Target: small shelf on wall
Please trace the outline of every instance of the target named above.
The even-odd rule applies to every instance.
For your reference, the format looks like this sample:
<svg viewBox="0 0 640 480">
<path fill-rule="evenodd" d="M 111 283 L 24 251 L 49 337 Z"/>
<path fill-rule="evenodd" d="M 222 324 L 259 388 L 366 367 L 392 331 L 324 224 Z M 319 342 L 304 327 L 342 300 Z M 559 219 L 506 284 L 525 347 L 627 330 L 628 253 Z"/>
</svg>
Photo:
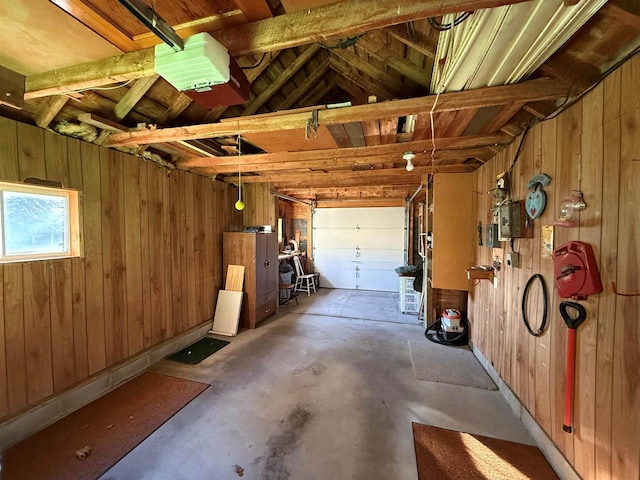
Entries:
<svg viewBox="0 0 640 480">
<path fill-rule="evenodd" d="M 471 268 L 466 270 L 468 280 L 480 280 L 485 279 L 493 282 L 495 276 L 493 268 L 488 269 L 484 268 Z"/>
</svg>

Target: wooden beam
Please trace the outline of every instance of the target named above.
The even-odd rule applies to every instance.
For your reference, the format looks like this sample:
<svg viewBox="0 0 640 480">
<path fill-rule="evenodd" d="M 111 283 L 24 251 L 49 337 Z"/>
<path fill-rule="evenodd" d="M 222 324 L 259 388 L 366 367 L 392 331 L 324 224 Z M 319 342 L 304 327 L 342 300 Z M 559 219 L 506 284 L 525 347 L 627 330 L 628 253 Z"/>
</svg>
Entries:
<svg viewBox="0 0 640 480">
<path fill-rule="evenodd" d="M 477 113 L 479 109 L 469 109 L 458 111 L 455 120 L 445 134 L 445 136 L 450 137 L 455 137 L 463 135 L 466 129 L 472 121 Z"/>
<path fill-rule="evenodd" d="M 209 158 L 209 163 L 203 157 L 199 157 L 199 162 L 177 162 L 180 168 L 198 168 L 201 172 L 209 175 L 234 173 L 239 170 L 243 173 L 261 173 L 299 170 L 328 169 L 359 166 L 372 167 L 396 163 L 404 163 L 400 154 L 381 154 L 354 157 L 344 156 L 339 157 L 292 161 L 278 161 L 258 163 L 250 158 L 254 155 L 241 156 L 241 163 L 238 167 L 237 156 L 235 164 L 225 158 L 225 164 L 220 162 L 220 157 Z M 456 161 L 460 163 L 469 158 L 484 158 L 493 156 L 494 152 L 484 147 L 479 147 L 472 149 L 438 150 L 434 155 L 434 161 Z M 413 162 L 415 166 L 424 166 L 431 161 L 431 154 L 419 153 Z"/>
<path fill-rule="evenodd" d="M 407 88 L 401 81 L 386 72 L 379 69 L 375 66 L 356 54 L 350 50 L 341 50 L 337 49 L 331 52 L 331 56 L 336 56 L 342 60 L 345 64 L 354 68 L 373 79 L 381 85 L 383 85 L 395 94 L 395 96 L 399 97 L 401 92 L 405 92 Z"/>
<path fill-rule="evenodd" d="M 400 95 L 390 91 L 385 83 L 361 74 L 359 70 L 336 57 L 331 57 L 330 62 L 331 68 L 335 71 L 338 76 L 342 77 L 349 82 L 363 89 L 366 95 L 374 95 L 381 99 L 386 100 L 400 97 Z"/>
<path fill-rule="evenodd" d="M 124 82 L 150 76 L 155 75 L 154 64 L 154 49 L 146 49 L 139 51 L 68 67 L 33 75 L 27 76 L 26 81 L 26 91 L 24 96 L 25 100 L 57 94 L 62 94 L 84 89 L 120 82 Z"/>
<path fill-rule="evenodd" d="M 330 186 L 338 187 L 359 186 L 393 185 L 397 186 L 408 185 L 419 185 L 422 179 L 422 175 L 430 173 L 461 173 L 473 171 L 474 166 L 462 165 L 449 165 L 445 166 L 425 167 L 416 167 L 412 172 L 408 172 L 403 168 L 374 170 L 327 172 L 310 172 L 294 174 L 290 173 L 266 175 L 248 176 L 242 176 L 242 183 L 263 183 L 268 182 L 278 185 L 284 185 L 312 187 L 319 186 L 325 187 Z M 237 176 L 224 177 L 225 183 L 237 183 Z"/>
<path fill-rule="evenodd" d="M 313 90 L 306 96 L 298 102 L 300 106 L 309 105 L 316 105 L 336 86 L 335 78 L 331 78 L 323 88 L 315 89 Z"/>
<path fill-rule="evenodd" d="M 112 136 L 110 146 L 131 145 L 235 135 L 239 132 L 243 134 L 267 131 L 275 131 L 297 129 L 304 129 L 309 118 L 309 113 L 283 113 L 282 115 L 263 118 L 259 116 L 237 118 L 219 123 L 187 126 L 145 131 L 128 132 Z M 549 100 L 562 97 L 567 94 L 567 85 L 560 81 L 545 79 L 538 79 L 517 84 L 482 88 L 441 94 L 434 111 L 438 112 L 479 108 L 495 105 L 503 105 L 519 101 L 524 102 Z M 319 125 L 325 125 L 386 118 L 422 113 L 431 109 L 435 101 L 435 95 L 334 109 L 322 110 L 318 112 Z"/>
<path fill-rule="evenodd" d="M 381 61 L 389 67 L 422 86 L 429 89 L 431 78 L 431 74 L 409 60 L 396 54 L 384 46 L 374 41 L 369 40 L 366 36 L 358 41 L 357 46 Z"/>
<path fill-rule="evenodd" d="M 640 32 L 640 4 L 635 0 L 609 0 L 602 8 L 599 12 L 615 20 L 618 22 L 629 26 Z"/>
<path fill-rule="evenodd" d="M 0 66 L 0 105 L 5 105 L 11 107 L 11 108 L 22 109 L 24 105 L 25 87 L 26 80 L 24 76 L 10 69 Z"/>
<path fill-rule="evenodd" d="M 162 115 L 156 120 L 158 125 L 166 125 L 179 116 L 193 101 L 190 97 L 185 94 L 181 92 L 177 92 L 177 93 L 171 104 Z"/>
<path fill-rule="evenodd" d="M 110 120 L 104 118 L 92 113 L 83 113 L 78 115 L 78 120 L 82 122 L 110 132 L 118 133 L 127 131 L 126 127 Z"/>
<path fill-rule="evenodd" d="M 264 90 L 245 108 L 240 116 L 251 115 L 256 112 L 286 83 L 290 80 L 292 76 L 306 64 L 318 51 L 321 47 L 317 44 L 313 44 L 306 48 L 304 52 L 296 57 L 296 59 L 288 65 L 286 69 Z"/>
<path fill-rule="evenodd" d="M 114 116 L 120 120 L 124 119 L 129 112 L 133 109 L 138 102 L 148 91 L 153 85 L 159 77 L 158 74 L 136 80 L 121 99 L 114 107 Z"/>
<path fill-rule="evenodd" d="M 362 88 L 350 80 L 341 75 L 336 75 L 336 86 L 342 90 L 346 93 L 351 97 L 352 103 L 359 104 L 366 104 L 367 102 L 368 94 L 363 91 Z"/>
<path fill-rule="evenodd" d="M 541 65 L 540 70 L 546 74 L 564 80 L 569 84 L 575 85 L 575 90 L 571 93 L 575 95 L 582 91 L 587 89 L 600 80 L 601 74 L 600 69 L 565 52 L 558 52 Z"/>
<path fill-rule="evenodd" d="M 498 131 L 508 122 L 509 122 L 514 115 L 523 108 L 526 102 L 514 102 L 514 103 L 505 105 L 498 114 L 494 116 L 492 120 L 487 123 L 481 133 L 493 133 Z"/>
<path fill-rule="evenodd" d="M 319 82 L 322 77 L 329 67 L 329 59 L 327 58 L 319 64 L 305 79 L 305 80 L 292 91 L 283 102 L 278 105 L 275 110 L 285 110 L 290 108 L 308 91 Z"/>
<path fill-rule="evenodd" d="M 372 0 L 366 2 L 352 0 L 313 10 L 309 14 L 304 10 L 214 32 L 212 36 L 222 43 L 233 57 L 284 49 L 314 43 L 328 39 L 356 35 L 369 30 L 420 19 L 458 12 L 521 3 L 528 0 L 450 0 L 446 2 L 439 0 L 404 0 L 401 7 L 396 0 Z M 154 75 L 154 51 L 151 47 L 143 50 L 34 75 L 27 77 L 25 99 L 35 98 L 74 91 Z"/>
<path fill-rule="evenodd" d="M 469 10 L 476 10 L 520 3 L 527 0 L 450 0 L 445 2 L 438 0 L 404 0 L 400 6 L 396 0 L 371 0 L 364 2 L 357 0 L 351 0 L 311 10 L 304 10 L 212 33 L 233 55 L 239 55 L 293 47 L 334 38 L 343 38 L 356 35 L 363 32 L 409 21 Z"/>
<path fill-rule="evenodd" d="M 47 128 L 51 122 L 62 109 L 68 100 L 68 96 L 51 96 L 44 100 L 34 118 L 36 125 L 42 128 Z"/>
<path fill-rule="evenodd" d="M 247 164 L 297 163 L 316 160 L 327 160 L 339 158 L 367 158 L 373 156 L 387 155 L 401 158 L 402 153 L 408 150 L 418 153 L 431 153 L 432 147 L 431 139 L 419 141 L 361 147 L 355 147 L 289 152 L 282 152 L 247 155 L 242 156 L 242 163 Z M 503 133 L 494 133 L 494 134 L 459 137 L 436 138 L 435 142 L 437 151 L 477 149 L 485 147 L 506 145 L 512 142 L 513 137 Z M 179 165 L 186 168 L 191 167 L 203 167 L 229 165 L 237 165 L 237 156 L 226 156 L 213 159 L 206 157 L 194 157 L 179 160 Z"/>
<path fill-rule="evenodd" d="M 405 25 L 396 25 L 385 28 L 386 32 L 391 36 L 404 44 L 430 58 L 434 60 L 437 46 L 437 42 L 417 30 L 415 33 L 415 41 L 412 41 L 408 33 Z"/>
</svg>

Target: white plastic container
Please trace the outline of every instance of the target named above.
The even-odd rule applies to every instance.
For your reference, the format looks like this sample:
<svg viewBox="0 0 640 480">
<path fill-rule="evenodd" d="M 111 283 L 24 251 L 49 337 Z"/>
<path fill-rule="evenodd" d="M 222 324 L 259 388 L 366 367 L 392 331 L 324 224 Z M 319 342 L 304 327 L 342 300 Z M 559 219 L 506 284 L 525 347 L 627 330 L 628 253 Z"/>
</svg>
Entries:
<svg viewBox="0 0 640 480">
<path fill-rule="evenodd" d="M 400 309 L 402 313 L 416 313 L 418 312 L 420 297 L 420 292 L 414 290 L 413 285 L 415 277 L 411 276 L 399 276 Z"/>
</svg>

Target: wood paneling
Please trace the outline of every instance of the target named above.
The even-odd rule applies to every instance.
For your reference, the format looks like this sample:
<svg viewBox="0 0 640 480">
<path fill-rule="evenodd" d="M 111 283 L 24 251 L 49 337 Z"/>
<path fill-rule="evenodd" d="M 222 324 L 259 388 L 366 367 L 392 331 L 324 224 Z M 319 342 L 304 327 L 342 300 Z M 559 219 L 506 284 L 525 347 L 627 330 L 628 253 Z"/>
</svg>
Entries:
<svg viewBox="0 0 640 480">
<path fill-rule="evenodd" d="M 5 264 L 0 266 L 0 421 L 69 388 L 147 348 L 211 319 L 216 295 L 222 280 L 222 231 L 240 229 L 239 216 L 227 211 L 232 208 L 233 187 L 180 171 L 168 172 L 155 164 L 9 120 L 0 119 L 0 180 L 17 181 L 32 177 L 58 181 L 81 192 L 81 229 L 83 256 L 79 258 Z"/>
<path fill-rule="evenodd" d="M 514 247 L 522 256 L 522 269 L 503 268 L 497 273 L 499 288 L 495 289 L 486 281 L 473 286 L 469 293 L 469 311 L 474 342 L 582 477 L 586 479 L 638 478 L 640 471 L 640 420 L 636 412 L 640 409 L 640 328 L 640 298 L 615 296 L 609 284 L 616 280 L 620 292 L 638 292 L 640 264 L 638 241 L 640 190 L 640 115 L 636 107 L 640 101 L 640 91 L 637 87 L 640 58 L 636 56 L 611 75 L 583 99 L 556 118 L 535 126 L 529 133 L 513 173 L 513 194 L 518 198 L 524 197 L 528 180 L 535 174 L 543 172 L 554 178 L 546 190 L 548 198 L 547 210 L 536 222 L 534 239 L 516 239 Z M 574 434 L 562 431 L 566 343 L 567 329 L 558 311 L 559 298 L 554 285 L 552 260 L 541 256 L 540 239 L 541 226 L 551 224 L 558 213 L 560 203 L 574 188 L 583 191 L 588 208 L 580 214 L 580 228 L 555 227 L 555 246 L 577 239 L 593 245 L 605 291 L 580 302 L 588 311 L 587 321 L 578 329 L 575 384 Z M 545 276 L 549 291 L 549 326 L 544 335 L 538 338 L 530 337 L 522 324 L 520 306 L 524 284 L 534 272 Z M 474 173 L 476 192 L 486 192 L 495 186 L 496 175 L 509 167 L 518 146 L 516 142 Z M 504 242 L 503 249 L 475 248 L 475 264 L 490 263 L 496 256 L 502 259 L 509 246 Z M 487 222 L 492 200 L 487 194 L 477 194 L 476 221 Z M 539 321 L 542 309 L 539 293 L 532 292 L 529 303 L 531 322 Z"/>
</svg>

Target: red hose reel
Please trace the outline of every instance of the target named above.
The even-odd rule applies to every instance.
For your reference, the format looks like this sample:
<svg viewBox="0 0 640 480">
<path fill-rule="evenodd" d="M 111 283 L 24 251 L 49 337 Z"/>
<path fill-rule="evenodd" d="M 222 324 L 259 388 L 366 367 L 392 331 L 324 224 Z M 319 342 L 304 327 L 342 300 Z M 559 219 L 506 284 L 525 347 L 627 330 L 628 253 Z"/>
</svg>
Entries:
<svg viewBox="0 0 640 480">
<path fill-rule="evenodd" d="M 554 274 L 560 298 L 571 298 L 579 300 L 585 299 L 590 295 L 602 292 L 602 286 L 597 264 L 591 245 L 584 242 L 576 241 L 571 241 L 557 248 L 553 252 Z"/>
</svg>

